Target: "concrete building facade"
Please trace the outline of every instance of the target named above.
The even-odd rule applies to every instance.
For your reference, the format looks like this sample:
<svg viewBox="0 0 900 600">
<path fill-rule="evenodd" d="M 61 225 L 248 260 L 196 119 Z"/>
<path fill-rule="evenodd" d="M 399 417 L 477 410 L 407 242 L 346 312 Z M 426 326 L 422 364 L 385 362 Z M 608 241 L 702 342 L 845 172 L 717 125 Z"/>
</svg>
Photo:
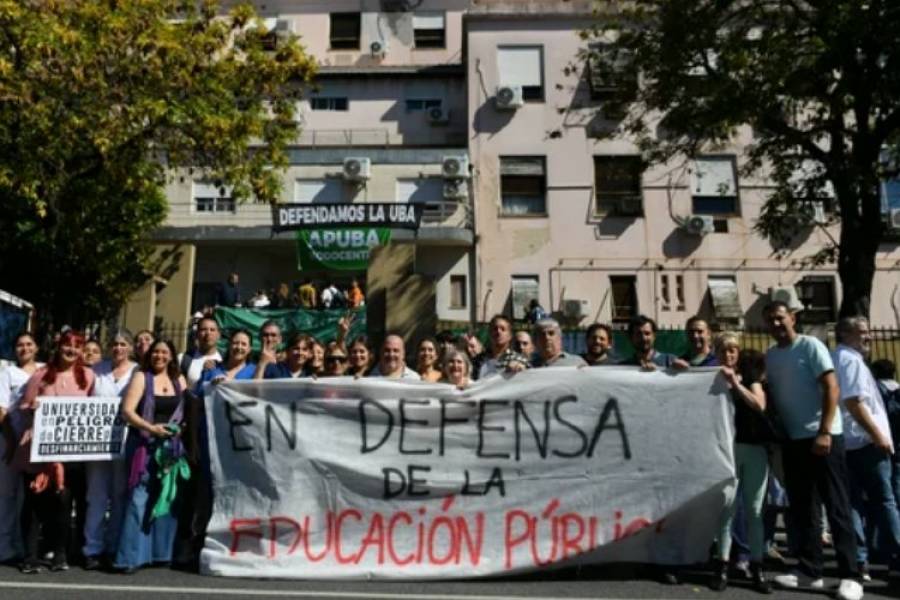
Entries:
<svg viewBox="0 0 900 600">
<path fill-rule="evenodd" d="M 640 168 L 634 143 L 623 136 L 603 137 L 617 121 L 576 56 L 585 43 L 577 33 L 591 22 L 592 1 L 478 0 L 314 0 L 302 2 L 277 0 L 254 3 L 274 33 L 293 32 L 321 65 L 316 87 L 298 105 L 302 130 L 290 152 L 290 166 L 284 174 L 283 202 L 405 202 L 425 204 L 425 216 L 419 232 L 396 231 L 391 247 L 405 246 L 393 257 L 380 253 L 377 265 L 391 265 L 391 276 L 376 275 L 375 287 L 407 304 L 412 297 L 427 299 L 408 317 L 420 324 L 437 320 L 484 321 L 496 312 L 520 317 L 532 297 L 572 327 L 596 321 L 622 323 L 639 312 L 653 317 L 664 326 L 678 326 L 695 313 L 726 327 L 761 325 L 761 308 L 774 296 L 804 307 L 806 323 L 826 324 L 834 320 L 841 300 L 840 283 L 833 266 L 808 268 L 805 259 L 827 244 L 829 233 L 811 222 L 783 253 L 751 229 L 772 186 L 764 174 L 752 179 L 737 176 L 753 132 L 746 128 L 733 144 L 671 164 Z M 153 280 L 126 309 L 126 322 L 134 328 L 187 324 L 192 311 L 211 302 L 215 288 L 233 271 L 239 272 L 245 297 L 283 282 L 295 285 L 303 278 L 347 280 L 352 273 L 298 272 L 295 235 L 271 232 L 270 207 L 252 202 L 235 205 L 224 188 L 188 171 L 175 174 L 167 188 L 171 214 L 155 236 L 172 269 Z M 886 245 L 879 254 L 871 316 L 875 326 L 900 327 L 900 248 Z M 342 170 L 347 157 L 367 160 L 371 174 L 363 184 L 349 182 Z M 457 158 L 466 176 L 448 195 L 443 162 Z M 391 328 L 400 328 L 402 319 L 393 316 Z"/>
<path fill-rule="evenodd" d="M 748 127 L 732 145 L 714 149 L 697 158 L 640 170 L 635 144 L 624 136 L 602 139 L 598 134 L 616 123 L 603 115 L 602 104 L 583 65 L 571 69 L 584 42 L 576 33 L 589 24 L 591 2 L 521 2 L 478 0 L 466 16 L 468 100 L 478 243 L 476 289 L 479 316 L 511 311 L 519 315 L 532 297 L 574 326 L 597 321 L 625 322 L 632 314 L 645 313 L 664 325 L 681 326 L 689 316 L 699 313 L 723 326 L 761 326 L 761 309 L 774 295 L 804 306 L 806 324 L 824 324 L 835 319 L 842 295 L 834 266 L 809 268 L 805 260 L 828 242 L 828 232 L 809 224 L 783 255 L 751 229 L 772 186 L 763 173 L 756 180 L 739 177 L 743 147 L 753 136 Z M 873 324 L 899 327 L 897 310 L 900 250 L 887 244 L 879 254 L 872 309 Z M 503 100 L 503 93 L 517 97 L 512 107 Z"/>
</svg>

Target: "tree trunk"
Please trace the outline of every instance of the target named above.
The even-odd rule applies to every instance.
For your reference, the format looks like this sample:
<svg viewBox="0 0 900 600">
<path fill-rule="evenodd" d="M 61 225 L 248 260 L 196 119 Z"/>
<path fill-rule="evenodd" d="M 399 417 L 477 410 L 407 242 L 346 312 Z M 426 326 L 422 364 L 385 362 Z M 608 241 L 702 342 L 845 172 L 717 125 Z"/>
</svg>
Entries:
<svg viewBox="0 0 900 600">
<path fill-rule="evenodd" d="M 843 295 L 838 318 L 857 316 L 869 318 L 873 283 L 876 270 L 875 260 L 881 237 L 881 225 L 879 219 L 866 218 L 857 211 L 843 211 L 842 217 L 838 263 L 838 272 L 842 285 Z M 879 202 L 877 197 L 871 198 L 862 198 L 862 204 Z"/>
</svg>

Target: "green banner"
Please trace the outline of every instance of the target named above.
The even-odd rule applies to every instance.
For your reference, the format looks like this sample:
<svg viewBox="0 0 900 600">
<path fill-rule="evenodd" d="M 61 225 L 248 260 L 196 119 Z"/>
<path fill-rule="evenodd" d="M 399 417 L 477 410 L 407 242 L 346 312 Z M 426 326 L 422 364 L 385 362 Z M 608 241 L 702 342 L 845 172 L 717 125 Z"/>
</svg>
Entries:
<svg viewBox="0 0 900 600">
<path fill-rule="evenodd" d="M 297 232 L 297 245 L 298 271 L 363 271 L 367 269 L 370 250 L 375 246 L 384 245 L 389 242 L 391 229 L 387 228 L 362 228 L 346 228 L 302 230 Z"/>
<path fill-rule="evenodd" d="M 324 344 L 334 340 L 337 332 L 337 322 L 344 315 L 351 311 L 354 316 L 347 338 L 347 344 L 359 335 L 366 334 L 366 307 L 354 309 L 323 310 L 226 308 L 217 307 L 214 316 L 222 331 L 222 335 L 219 345 L 219 350 L 224 355 L 227 348 L 227 340 L 230 333 L 236 329 L 243 328 L 253 333 L 252 342 L 254 353 L 260 350 L 259 330 L 264 322 L 271 319 L 278 323 L 282 331 L 283 343 L 287 342 L 292 333 L 299 331 L 313 336 Z"/>
</svg>

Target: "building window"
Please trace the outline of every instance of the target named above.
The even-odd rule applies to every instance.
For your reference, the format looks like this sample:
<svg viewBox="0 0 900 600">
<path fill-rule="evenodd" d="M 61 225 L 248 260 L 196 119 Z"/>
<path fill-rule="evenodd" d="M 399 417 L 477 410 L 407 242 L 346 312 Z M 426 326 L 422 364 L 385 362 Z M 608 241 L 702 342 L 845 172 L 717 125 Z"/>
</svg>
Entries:
<svg viewBox="0 0 900 600">
<path fill-rule="evenodd" d="M 426 111 L 432 108 L 442 108 L 442 99 L 405 99 L 405 108 L 406 112 L 419 112 Z"/>
<path fill-rule="evenodd" d="M 225 212 L 235 213 L 236 205 L 235 201 L 232 197 L 230 187 L 210 182 L 202 181 L 193 181 L 193 192 L 194 208 L 196 212 L 206 212 L 210 213 Z"/>
<path fill-rule="evenodd" d="M 737 183 L 734 157 L 707 157 L 696 159 L 693 163 L 691 187 L 694 214 L 723 215 L 734 215 L 738 214 L 737 193 Z"/>
<path fill-rule="evenodd" d="M 360 25 L 361 21 L 359 12 L 342 12 L 338 13 L 330 13 L 330 49 L 359 49 L 360 45 Z"/>
<path fill-rule="evenodd" d="M 348 98 L 344 97 L 314 97 L 310 99 L 310 106 L 312 111 L 348 111 Z"/>
<path fill-rule="evenodd" d="M 498 47 L 498 80 L 502 86 L 521 86 L 523 100 L 541 102 L 544 98 L 542 46 L 517 46 L 515 47 Z"/>
<path fill-rule="evenodd" d="M 539 298 L 539 277 L 536 275 L 513 275 L 511 282 L 511 299 L 513 318 L 516 320 L 524 320 L 528 313 L 528 309 L 532 300 Z"/>
<path fill-rule="evenodd" d="M 505 216 L 546 216 L 546 191 L 545 158 L 540 156 L 524 156 L 522 157 L 500 157 L 501 191 L 501 214 Z"/>
<path fill-rule="evenodd" d="M 619 322 L 628 321 L 638 315 L 636 287 L 636 276 L 610 276 L 610 285 L 612 293 L 612 320 Z"/>
<path fill-rule="evenodd" d="M 466 308 L 466 275 L 450 275 L 450 304 L 449 308 L 454 309 L 462 309 Z"/>
<path fill-rule="evenodd" d="M 426 12 L 414 12 L 413 19 L 414 43 L 414 48 L 445 48 L 445 16 L 443 12 Z"/>
<path fill-rule="evenodd" d="M 327 204 L 341 203 L 344 201 L 343 194 L 343 180 L 336 178 L 331 178 L 327 179 L 297 179 L 295 182 L 294 197 L 294 201 L 300 203 Z"/>
<path fill-rule="evenodd" d="M 639 156 L 594 156 L 595 201 L 595 214 L 600 215 L 629 216 L 639 216 L 643 215 L 642 200 L 642 182 L 643 164 Z"/>
<path fill-rule="evenodd" d="M 684 284 L 684 280 L 683 275 L 675 275 L 675 289 L 676 309 L 674 310 L 681 311 L 685 311 L 686 304 L 685 303 Z"/>
<path fill-rule="evenodd" d="M 800 315 L 800 320 L 806 324 L 827 324 L 835 321 L 836 308 L 834 278 L 827 276 L 806 276 L 795 287 L 804 308 Z"/>
<path fill-rule="evenodd" d="M 669 311 L 671 308 L 671 299 L 670 276 L 667 274 L 660 274 L 660 289 L 661 311 Z"/>
<path fill-rule="evenodd" d="M 707 282 L 709 295 L 716 323 L 732 326 L 739 326 L 743 317 L 743 311 L 741 307 L 738 289 L 736 283 L 735 276 L 720 276 L 710 275 Z"/>
<path fill-rule="evenodd" d="M 638 89 L 637 72 L 625 70 L 631 58 L 626 50 L 618 49 L 610 44 L 599 43 L 591 45 L 587 73 L 592 100 L 608 100 L 612 99 L 627 100 L 633 99 Z"/>
</svg>

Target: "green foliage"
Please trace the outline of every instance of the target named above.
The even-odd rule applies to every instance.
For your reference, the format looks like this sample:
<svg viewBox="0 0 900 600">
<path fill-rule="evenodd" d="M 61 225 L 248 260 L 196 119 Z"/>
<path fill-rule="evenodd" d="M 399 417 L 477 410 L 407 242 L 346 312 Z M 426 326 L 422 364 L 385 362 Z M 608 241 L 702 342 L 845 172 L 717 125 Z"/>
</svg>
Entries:
<svg viewBox="0 0 900 600">
<path fill-rule="evenodd" d="M 296 102 L 317 68 L 295 38 L 279 38 L 272 50 L 269 32 L 250 6 L 239 6 L 223 14 L 215 3 L 180 0 L 0 0 L 0 249 L 0 280 L 2 287 L 37 304 L 43 321 L 79 325 L 114 315 L 128 297 L 151 276 L 151 232 L 165 220 L 167 203 L 162 190 L 170 170 L 187 166 L 233 186 L 235 198 L 274 202 L 281 188 L 279 170 L 287 166 L 286 146 L 297 136 Z"/>
<path fill-rule="evenodd" d="M 841 221 L 841 236 L 814 258 L 815 262 L 836 258 L 845 293 L 841 314 L 868 314 L 875 257 L 883 229 L 878 192 L 879 180 L 896 172 L 882 156 L 886 148 L 897 148 L 900 128 L 900 4 L 893 0 L 845 0 L 830 2 L 747 0 L 635 0 L 627 2 L 599 2 L 593 27 L 581 33 L 588 45 L 581 58 L 596 72 L 639 73 L 640 86 L 617 86 L 600 105 L 601 118 L 624 103 L 628 112 L 606 129 L 610 134 L 632 136 L 648 162 L 666 162 L 733 143 L 740 130 L 752 129 L 752 142 L 747 149 L 742 174 L 761 173 L 778 184 L 755 225 L 758 232 L 771 238 L 779 251 L 788 248 L 796 233 L 813 225 L 808 215 L 810 205 L 832 188 L 838 203 L 829 223 Z"/>
</svg>

